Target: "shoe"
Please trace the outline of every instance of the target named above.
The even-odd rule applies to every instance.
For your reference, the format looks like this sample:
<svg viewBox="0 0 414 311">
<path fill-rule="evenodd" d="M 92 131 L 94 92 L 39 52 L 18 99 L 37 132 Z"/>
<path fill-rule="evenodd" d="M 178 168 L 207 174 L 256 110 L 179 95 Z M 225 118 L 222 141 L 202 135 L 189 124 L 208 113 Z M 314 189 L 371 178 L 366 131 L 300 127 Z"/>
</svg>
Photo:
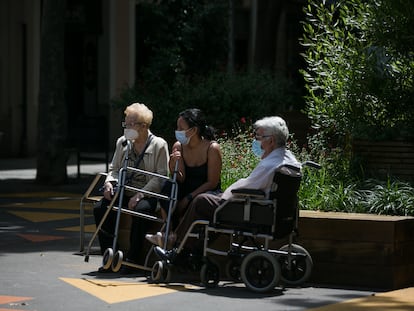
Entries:
<svg viewBox="0 0 414 311">
<path fill-rule="evenodd" d="M 155 245 L 162 247 L 163 243 L 163 234 L 160 232 L 155 233 L 157 234 L 146 234 L 145 237 L 148 241 Z"/>
<path fill-rule="evenodd" d="M 158 246 L 157 245 L 154 249 L 155 252 L 160 259 L 171 262 L 171 263 L 174 262 L 175 259 L 177 255 L 175 249 L 167 251 L 162 248 Z"/>
<path fill-rule="evenodd" d="M 149 242 L 162 248 L 164 247 L 165 236 L 163 233 L 159 232 L 155 233 L 157 234 L 146 234 L 145 237 Z M 176 240 L 176 235 L 173 233 L 172 233 L 168 235 L 167 249 L 171 249 L 174 245 Z"/>
</svg>

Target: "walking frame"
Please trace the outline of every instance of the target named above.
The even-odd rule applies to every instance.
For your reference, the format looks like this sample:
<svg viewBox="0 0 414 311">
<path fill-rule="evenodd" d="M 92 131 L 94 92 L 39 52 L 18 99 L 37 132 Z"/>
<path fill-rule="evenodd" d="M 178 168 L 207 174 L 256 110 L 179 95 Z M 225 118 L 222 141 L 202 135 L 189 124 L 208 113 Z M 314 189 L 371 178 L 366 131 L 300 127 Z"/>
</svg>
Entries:
<svg viewBox="0 0 414 311">
<path fill-rule="evenodd" d="M 123 260 L 124 256 L 122 251 L 117 249 L 117 245 L 120 221 L 121 213 L 142 218 L 163 224 L 161 230 L 165 229 L 165 241 L 164 245 L 167 245 L 168 238 L 168 234 L 170 230 L 171 216 L 175 209 L 178 189 L 177 182 L 178 160 L 176 163 L 172 177 L 167 176 L 127 166 L 131 142 L 127 140 L 127 150 L 123 165 L 119 173 L 120 176 L 117 190 L 109 204 L 105 213 L 102 219 L 98 225 L 88 245 L 85 256 L 85 262 L 89 261 L 90 252 L 92 245 L 103 225 L 111 210 L 115 210 L 117 213 L 112 248 L 107 248 L 103 255 L 103 268 L 106 269 L 112 268 L 112 271 L 117 272 L 123 265 L 151 272 L 153 268 L 148 266 L 149 259 L 152 253 L 153 247 L 147 253 L 143 265 Z M 159 217 L 123 208 L 122 209 L 125 190 L 143 193 L 145 195 L 169 201 L 169 207 L 166 220 Z M 172 184 L 170 194 L 166 195 L 126 185 L 126 178 L 127 172 L 131 172 L 135 174 L 141 174 L 158 178 L 164 181 Z M 118 206 L 114 206 L 118 199 Z"/>
</svg>

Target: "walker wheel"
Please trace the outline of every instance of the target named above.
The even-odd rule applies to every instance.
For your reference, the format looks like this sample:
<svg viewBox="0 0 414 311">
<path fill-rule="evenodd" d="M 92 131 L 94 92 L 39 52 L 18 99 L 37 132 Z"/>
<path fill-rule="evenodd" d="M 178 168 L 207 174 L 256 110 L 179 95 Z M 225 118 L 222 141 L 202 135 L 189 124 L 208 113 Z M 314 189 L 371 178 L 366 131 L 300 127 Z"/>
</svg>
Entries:
<svg viewBox="0 0 414 311">
<path fill-rule="evenodd" d="M 201 284 L 207 288 L 212 288 L 217 286 L 219 282 L 219 269 L 217 265 L 212 263 L 204 263 L 202 267 L 200 273 Z"/>
<path fill-rule="evenodd" d="M 102 265 L 104 269 L 108 269 L 112 266 L 111 265 L 114 255 L 114 253 L 112 248 L 107 248 L 104 253 L 103 256 L 102 261 Z"/>
<path fill-rule="evenodd" d="M 122 265 L 123 261 L 123 252 L 120 250 L 118 250 L 115 254 L 113 259 L 112 262 L 112 271 L 114 272 L 118 272 L 120 269 Z"/>
<path fill-rule="evenodd" d="M 170 281 L 171 277 L 171 272 L 167 266 L 167 263 L 164 261 L 156 261 L 153 266 L 151 273 L 151 278 L 153 282 L 159 283 L 163 282 L 167 283 Z"/>
<path fill-rule="evenodd" d="M 278 284 L 280 277 L 280 266 L 278 262 L 274 256 L 268 252 L 264 251 L 254 251 L 245 257 L 242 263 L 241 268 L 241 277 L 243 281 L 247 288 L 255 292 L 262 293 L 267 292 L 271 290 Z"/>
</svg>

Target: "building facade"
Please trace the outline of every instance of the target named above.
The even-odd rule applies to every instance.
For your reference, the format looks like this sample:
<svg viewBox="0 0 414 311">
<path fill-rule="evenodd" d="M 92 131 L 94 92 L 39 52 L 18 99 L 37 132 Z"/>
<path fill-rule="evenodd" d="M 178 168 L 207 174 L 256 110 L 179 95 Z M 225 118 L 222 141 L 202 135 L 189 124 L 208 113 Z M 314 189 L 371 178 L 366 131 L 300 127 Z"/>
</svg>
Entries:
<svg viewBox="0 0 414 311">
<path fill-rule="evenodd" d="M 136 48 L 135 11 L 140 0 L 67 0 L 65 23 L 65 74 L 66 100 L 69 126 L 75 124 L 83 116 L 103 117 L 108 129 L 108 139 L 110 147 L 121 132 L 120 123 L 123 112 L 111 110 L 110 100 L 118 95 L 125 86 L 132 86 L 136 78 L 135 64 L 140 55 Z M 37 143 L 40 47 L 42 16 L 42 0 L 0 0 L 0 84 L 0 158 L 35 156 Z M 233 0 L 234 10 L 232 35 L 234 40 L 234 53 L 229 55 L 229 61 L 244 66 L 250 70 L 263 67 L 285 72 L 287 76 L 297 75 L 297 70 L 300 65 L 298 36 L 300 31 L 299 19 L 303 0 Z"/>
</svg>

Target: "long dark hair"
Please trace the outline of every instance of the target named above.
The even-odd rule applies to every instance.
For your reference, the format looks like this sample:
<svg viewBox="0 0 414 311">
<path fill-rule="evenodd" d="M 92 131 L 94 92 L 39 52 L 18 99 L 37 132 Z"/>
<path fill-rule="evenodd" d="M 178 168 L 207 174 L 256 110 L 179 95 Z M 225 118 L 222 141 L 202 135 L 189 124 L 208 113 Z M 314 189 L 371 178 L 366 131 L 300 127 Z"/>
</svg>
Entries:
<svg viewBox="0 0 414 311">
<path fill-rule="evenodd" d="M 215 129 L 211 126 L 208 125 L 205 117 L 203 112 L 200 109 L 196 108 L 191 108 L 183 111 L 179 113 L 179 117 L 181 117 L 186 121 L 190 128 L 194 127 L 198 128 L 198 134 L 199 136 L 209 140 L 215 140 Z"/>
</svg>

